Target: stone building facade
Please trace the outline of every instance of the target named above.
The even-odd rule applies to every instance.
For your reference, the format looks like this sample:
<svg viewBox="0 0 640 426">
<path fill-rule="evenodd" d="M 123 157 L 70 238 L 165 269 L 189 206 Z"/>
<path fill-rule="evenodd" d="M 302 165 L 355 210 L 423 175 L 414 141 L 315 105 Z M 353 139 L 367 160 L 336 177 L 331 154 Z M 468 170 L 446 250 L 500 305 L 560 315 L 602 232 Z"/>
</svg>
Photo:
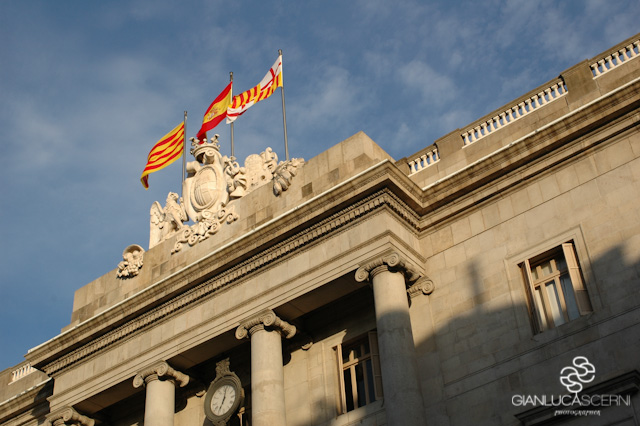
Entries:
<svg viewBox="0 0 640 426">
<path fill-rule="evenodd" d="M 61 333 L 27 353 L 25 362 L 0 373 L 0 425 L 136 425 L 171 426 L 224 424 L 261 426 L 424 425 L 536 425 L 541 424 L 640 425 L 640 55 L 639 34 L 601 54 L 572 67 L 556 78 L 465 127 L 452 132 L 417 153 L 397 161 L 361 132 L 307 161 L 278 162 L 266 151 L 242 168 L 218 152 L 214 142 L 195 144 L 187 209 L 175 195 L 152 208 L 152 240 L 148 251 L 137 245 L 127 247 L 119 267 L 76 291 L 71 322 Z M 193 224 L 186 224 L 172 208 L 186 210 Z"/>
</svg>

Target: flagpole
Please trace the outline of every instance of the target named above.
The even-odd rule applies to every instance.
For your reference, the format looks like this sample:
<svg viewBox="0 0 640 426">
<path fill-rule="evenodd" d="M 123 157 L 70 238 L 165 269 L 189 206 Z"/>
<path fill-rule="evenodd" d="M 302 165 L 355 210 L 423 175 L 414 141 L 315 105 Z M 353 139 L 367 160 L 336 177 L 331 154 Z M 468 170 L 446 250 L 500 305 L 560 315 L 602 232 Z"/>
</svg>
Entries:
<svg viewBox="0 0 640 426">
<path fill-rule="evenodd" d="M 231 150 L 231 157 L 235 156 L 234 155 L 234 123 L 233 121 L 230 125 L 230 130 Z M 230 72 L 230 81 L 232 84 L 233 80 L 233 72 Z M 231 99 L 233 102 L 233 86 L 231 86 Z"/>
<path fill-rule="evenodd" d="M 187 112 L 185 109 L 184 114 L 184 129 L 183 150 L 182 173 L 181 190 L 181 194 L 182 192 L 182 184 L 183 184 L 185 180 L 186 168 L 186 160 L 187 138 Z"/>
<path fill-rule="evenodd" d="M 286 159 L 288 162 L 289 158 L 288 141 L 287 136 L 286 113 L 285 104 L 284 83 L 283 74 L 282 76 L 282 84 L 281 89 L 282 101 L 283 119 L 284 135 L 285 151 Z M 278 50 L 279 56 L 282 56 L 282 50 L 280 49 Z"/>
</svg>

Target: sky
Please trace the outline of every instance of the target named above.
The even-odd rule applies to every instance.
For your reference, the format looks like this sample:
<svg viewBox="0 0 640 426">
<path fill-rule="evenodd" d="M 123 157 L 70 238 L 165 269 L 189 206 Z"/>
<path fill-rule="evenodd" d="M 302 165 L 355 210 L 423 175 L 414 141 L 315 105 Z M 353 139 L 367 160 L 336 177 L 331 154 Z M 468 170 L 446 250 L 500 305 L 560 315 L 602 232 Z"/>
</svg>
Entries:
<svg viewBox="0 0 640 426">
<path fill-rule="evenodd" d="M 149 177 L 150 188 L 146 192 L 139 181 L 150 147 L 183 119 L 183 111 L 188 111 L 187 137 L 195 136 L 207 107 L 226 85 L 233 71 L 235 93 L 250 89 L 262 79 L 282 48 L 289 156 L 309 159 L 361 130 L 397 160 L 409 155 L 561 74 L 573 65 L 594 56 L 639 32 L 640 1 L 433 0 L 429 1 L 380 0 L 324 1 L 111 0 L 106 2 L 25 0 L 0 2 L 0 318 L 0 371 L 22 362 L 28 350 L 56 336 L 70 321 L 75 290 L 116 268 L 125 247 L 137 243 L 148 249 L 150 205 L 157 200 L 163 205 L 169 191 L 180 192 L 181 160 Z M 239 161 L 270 146 L 284 160 L 281 96 L 279 92 L 254 106 L 235 123 L 235 155 Z M 230 155 L 229 126 L 223 123 L 209 133 L 220 133 L 222 155 Z"/>
</svg>

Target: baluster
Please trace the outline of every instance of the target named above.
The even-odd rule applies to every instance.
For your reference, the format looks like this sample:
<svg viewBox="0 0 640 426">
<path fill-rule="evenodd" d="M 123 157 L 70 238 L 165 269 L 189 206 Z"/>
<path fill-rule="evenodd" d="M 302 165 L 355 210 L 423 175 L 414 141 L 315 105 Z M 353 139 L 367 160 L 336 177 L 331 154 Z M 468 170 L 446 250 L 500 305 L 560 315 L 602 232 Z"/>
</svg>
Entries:
<svg viewBox="0 0 640 426">
<path fill-rule="evenodd" d="M 563 80 L 561 80 L 558 84 L 559 94 L 562 95 L 566 94 L 566 89 L 564 84 L 565 84 Z"/>
<path fill-rule="evenodd" d="M 493 126 L 492 130 L 498 130 L 501 126 L 499 120 L 499 116 L 495 116 L 491 118 L 492 128 Z"/>
<path fill-rule="evenodd" d="M 544 90 L 545 96 L 547 100 L 547 102 L 551 102 L 553 99 L 551 95 L 551 90 L 552 89 L 548 88 Z"/>
<path fill-rule="evenodd" d="M 488 129 L 487 122 L 483 122 L 482 124 L 481 122 L 481 127 L 482 135 L 484 136 L 488 135 Z"/>
<path fill-rule="evenodd" d="M 613 56 L 609 55 L 608 56 L 604 58 L 605 66 L 606 64 L 608 66 L 608 70 L 612 69 L 614 65 L 613 65 L 612 61 L 612 57 Z"/>
<path fill-rule="evenodd" d="M 614 52 L 613 54 L 612 52 L 612 61 L 613 66 L 617 66 L 620 65 L 621 62 L 619 57 L 618 52 Z M 613 63 L 614 61 L 615 63 L 614 65 Z"/>
<path fill-rule="evenodd" d="M 506 118 L 506 114 L 507 113 L 503 112 L 499 114 L 500 120 L 502 120 L 502 124 L 501 122 L 500 126 L 501 127 L 507 124 Z"/>
<path fill-rule="evenodd" d="M 598 60 L 598 64 L 602 69 L 602 73 L 606 73 L 604 72 L 608 71 L 605 66 L 604 61 L 604 59 L 603 59 L 599 61 Z"/>
<path fill-rule="evenodd" d="M 527 113 L 529 113 L 533 110 L 533 106 L 531 104 L 531 99 L 526 99 L 524 103 L 525 103 L 525 108 L 527 109 Z"/>
<path fill-rule="evenodd" d="M 548 102 L 547 101 L 545 98 L 545 94 L 544 91 L 537 93 L 538 99 L 538 101 L 542 107 L 544 105 Z"/>
<path fill-rule="evenodd" d="M 475 132 L 477 137 L 476 138 L 477 141 L 479 139 L 482 138 L 482 135 L 480 131 L 480 126 L 476 126 L 474 129 Z"/>
<path fill-rule="evenodd" d="M 409 165 L 410 173 L 408 174 L 412 174 L 415 173 L 414 166 L 415 162 L 412 160 L 410 162 L 409 160 Z"/>
<path fill-rule="evenodd" d="M 422 169 L 426 168 L 428 164 L 427 157 L 426 153 L 421 156 L 422 165 Z"/>
</svg>

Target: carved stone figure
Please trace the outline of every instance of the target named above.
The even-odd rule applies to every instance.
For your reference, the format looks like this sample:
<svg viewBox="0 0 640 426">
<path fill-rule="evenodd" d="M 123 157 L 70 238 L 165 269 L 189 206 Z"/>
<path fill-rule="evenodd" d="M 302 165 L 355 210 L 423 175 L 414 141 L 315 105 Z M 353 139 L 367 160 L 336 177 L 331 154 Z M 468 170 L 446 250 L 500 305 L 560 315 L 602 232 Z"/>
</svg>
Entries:
<svg viewBox="0 0 640 426">
<path fill-rule="evenodd" d="M 150 248 L 177 233 L 176 241 L 172 253 L 180 251 L 186 243 L 192 246 L 214 235 L 224 223 L 230 224 L 239 218 L 231 202 L 273 180 L 273 192 L 277 196 L 289 188 L 298 167 L 305 163 L 302 158 L 278 163 L 278 158 L 271 148 L 267 148 L 263 153 L 247 156 L 244 167 L 240 166 L 235 157 L 221 156 L 217 133 L 211 140 L 191 138 L 191 153 L 196 160 L 185 164 L 188 175 L 183 184 L 183 199 L 172 193 L 167 197 L 167 205 L 163 210 L 159 203 L 155 202 L 151 209 L 151 225 Z M 195 223 L 189 227 L 182 224 L 189 219 Z"/>
<path fill-rule="evenodd" d="M 136 244 L 131 244 L 123 252 L 123 261 L 119 262 L 118 266 L 117 277 L 120 278 L 127 278 L 137 276 L 143 265 L 143 261 L 144 249 L 140 246 Z"/>
<path fill-rule="evenodd" d="M 149 248 L 153 247 L 166 239 L 183 227 L 183 223 L 188 219 L 183 200 L 178 194 L 171 192 L 167 195 L 166 204 L 164 208 L 156 200 L 152 205 L 150 211 L 150 237 Z"/>
</svg>

